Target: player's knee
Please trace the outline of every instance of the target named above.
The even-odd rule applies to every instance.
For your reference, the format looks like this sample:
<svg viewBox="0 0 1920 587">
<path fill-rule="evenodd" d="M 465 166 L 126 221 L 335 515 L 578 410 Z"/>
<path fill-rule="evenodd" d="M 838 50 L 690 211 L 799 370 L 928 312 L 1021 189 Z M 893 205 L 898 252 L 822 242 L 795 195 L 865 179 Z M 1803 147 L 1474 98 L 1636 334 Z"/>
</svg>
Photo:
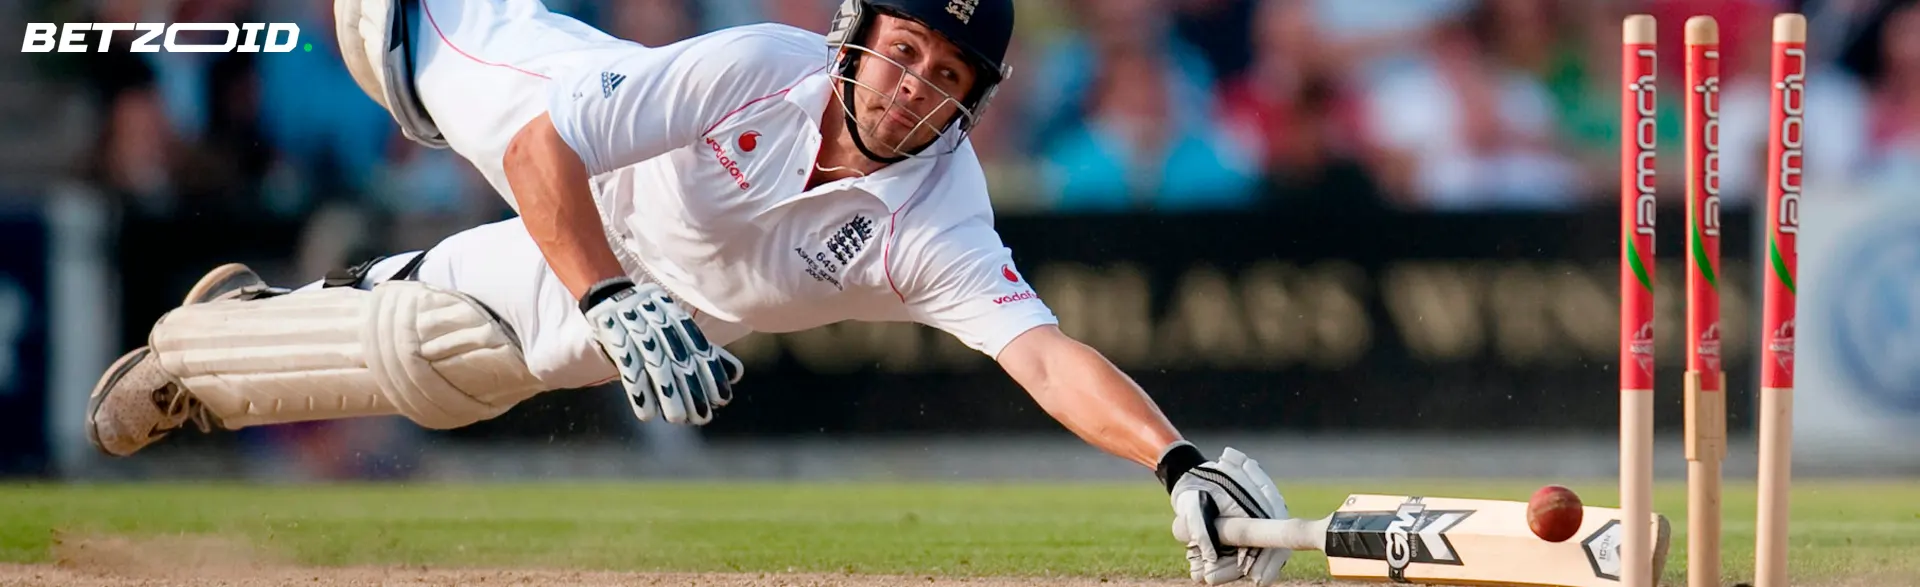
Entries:
<svg viewBox="0 0 1920 587">
<path fill-rule="evenodd" d="M 514 331 L 487 307 L 468 296 L 415 282 L 395 281 L 376 285 L 363 339 L 370 348 L 368 365 L 390 403 L 411 419 L 429 428 L 456 428 L 498 416 L 515 405 L 549 387 L 529 370 Z"/>
<path fill-rule="evenodd" d="M 590 336 L 574 336 L 572 332 L 563 332 L 553 336 L 541 337 L 526 351 L 527 365 L 531 374 L 552 389 L 577 389 L 595 387 L 608 383 L 618 378 L 618 372 L 600 349 L 593 342 Z M 583 327 L 581 333 L 586 334 Z"/>
</svg>

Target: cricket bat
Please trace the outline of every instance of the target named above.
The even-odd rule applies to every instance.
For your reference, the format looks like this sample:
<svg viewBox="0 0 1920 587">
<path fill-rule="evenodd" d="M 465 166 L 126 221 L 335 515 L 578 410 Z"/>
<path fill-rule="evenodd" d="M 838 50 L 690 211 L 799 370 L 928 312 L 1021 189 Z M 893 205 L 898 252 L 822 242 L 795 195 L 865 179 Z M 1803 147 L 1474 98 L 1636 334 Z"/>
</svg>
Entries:
<svg viewBox="0 0 1920 587">
<path fill-rule="evenodd" d="M 1318 519 L 1270 520 L 1235 518 L 1217 520 L 1215 529 L 1223 543 L 1234 546 L 1319 551 L 1327 555 L 1330 573 L 1334 579 L 1442 585 L 1503 586 L 1618 587 L 1621 573 L 1622 523 L 1619 509 L 1584 506 L 1581 528 L 1574 538 L 1554 544 L 1538 537 L 1528 527 L 1526 501 L 1515 501 L 1353 494 L 1330 516 Z M 1654 577 L 1663 572 L 1671 535 L 1669 520 L 1656 513 L 1643 522 L 1651 526 Z M 1174 534 L 1182 543 L 1191 540 L 1184 526 L 1175 525 Z"/>
</svg>

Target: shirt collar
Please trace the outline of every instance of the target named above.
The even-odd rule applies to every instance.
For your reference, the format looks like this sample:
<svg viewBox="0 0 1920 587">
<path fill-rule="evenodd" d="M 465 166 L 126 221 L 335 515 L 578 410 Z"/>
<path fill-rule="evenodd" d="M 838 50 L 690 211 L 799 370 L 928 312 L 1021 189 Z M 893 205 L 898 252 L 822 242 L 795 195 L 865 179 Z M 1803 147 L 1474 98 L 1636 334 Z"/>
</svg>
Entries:
<svg viewBox="0 0 1920 587">
<path fill-rule="evenodd" d="M 868 193 L 885 203 L 890 213 L 897 212 L 908 204 L 922 189 L 924 182 L 933 179 L 929 177 L 935 162 L 932 158 L 915 157 L 889 165 L 870 175 L 824 185 L 814 191 L 831 191 L 855 189 Z M 831 102 L 836 99 L 832 89 L 834 78 L 823 68 L 807 76 L 788 91 L 784 99 L 807 113 L 808 129 L 814 134 L 816 142 L 815 152 L 808 157 L 816 157 L 820 142 L 819 119 L 826 108 L 839 108 Z M 933 148 L 938 148 L 952 137 L 942 137 Z"/>
</svg>

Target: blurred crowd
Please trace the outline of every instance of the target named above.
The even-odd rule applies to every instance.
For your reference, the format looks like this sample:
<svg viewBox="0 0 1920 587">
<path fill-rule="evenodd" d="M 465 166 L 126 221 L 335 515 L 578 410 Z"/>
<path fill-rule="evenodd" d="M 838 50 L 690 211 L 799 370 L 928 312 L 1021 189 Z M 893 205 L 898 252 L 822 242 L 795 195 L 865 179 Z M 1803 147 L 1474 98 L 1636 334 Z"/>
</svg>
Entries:
<svg viewBox="0 0 1920 587">
<path fill-rule="evenodd" d="M 1810 84 L 1808 177 L 1848 185 L 1914 185 L 1920 178 L 1920 0 L 1018 0 L 1020 30 L 1012 49 L 1014 75 L 1000 92 L 973 140 L 985 159 L 1002 213 L 1225 210 L 1548 210 L 1604 204 L 1616 197 L 1619 174 L 1619 22 L 1628 12 L 1652 12 L 1662 25 L 1662 178 L 1671 184 L 1680 176 L 1681 23 L 1695 13 L 1717 17 L 1725 46 L 1723 138 L 1727 206 L 1741 206 L 1763 192 L 1768 22 L 1778 12 L 1803 11 L 1810 16 L 1815 64 Z M 84 172 L 143 215 L 248 215 L 306 218 L 349 232 L 371 226 L 355 214 L 463 227 L 506 214 L 505 205 L 452 152 L 424 149 L 402 139 L 388 117 L 359 91 L 335 57 L 330 0 L 39 0 L 28 9 L 35 21 L 295 21 L 312 53 L 273 54 L 127 53 L 48 54 L 34 63 L 40 81 L 82 88 L 99 116 Z M 725 26 L 771 20 L 822 31 L 837 0 L 547 0 L 550 7 L 642 44 L 663 45 Z M 1679 199 L 1677 183 L 1661 199 Z"/>
<path fill-rule="evenodd" d="M 1693 14 L 1716 17 L 1723 44 L 1722 169 L 1724 206 L 1749 206 L 1764 193 L 1769 20 L 1782 11 L 1809 15 L 1812 59 L 1806 120 L 1808 193 L 1824 198 L 1913 193 L 1920 184 L 1920 0 L 1018 0 L 1020 26 L 1010 53 L 1013 69 L 974 135 L 1000 214 L 1175 213 L 1261 210 L 1308 214 L 1598 209 L 1616 207 L 1620 178 L 1620 22 L 1627 13 L 1652 13 L 1661 25 L 1660 200 L 1673 208 L 1683 203 L 1682 23 Z M 74 160 L 61 166 L 111 199 L 113 211 L 154 229 L 122 238 L 122 280 L 176 292 L 208 266 L 258 242 L 197 251 L 184 231 L 302 226 L 291 247 L 256 253 L 275 260 L 262 268 L 275 282 L 298 283 L 377 254 L 427 247 L 446 234 L 511 214 L 504 202 L 456 154 L 407 142 L 387 114 L 361 92 L 337 57 L 330 0 L 31 0 L 0 4 L 0 15 L 36 22 L 298 22 L 310 50 L 284 54 L 108 53 L 0 54 L 0 179 L 10 179 L 30 155 Z M 728 26 L 773 20 L 823 33 L 838 0 L 546 0 L 549 7 L 646 46 L 660 46 Z M 365 463 L 326 455 L 376 453 L 410 428 L 374 419 L 285 444 L 329 476 Z M 169 297 L 129 297 L 123 310 L 132 340 L 172 303 Z M 328 425 L 262 431 L 299 438 Z M 58 130 L 21 131 L 38 114 Z"/>
</svg>

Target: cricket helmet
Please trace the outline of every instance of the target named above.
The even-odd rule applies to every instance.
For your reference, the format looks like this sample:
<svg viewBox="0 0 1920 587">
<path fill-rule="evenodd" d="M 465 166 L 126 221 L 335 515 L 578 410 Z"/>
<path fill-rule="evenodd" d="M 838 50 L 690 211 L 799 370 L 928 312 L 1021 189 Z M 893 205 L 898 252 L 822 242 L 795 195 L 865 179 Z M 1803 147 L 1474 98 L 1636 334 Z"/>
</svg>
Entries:
<svg viewBox="0 0 1920 587">
<path fill-rule="evenodd" d="M 1004 61 L 1014 28 L 1014 0 L 843 0 L 825 37 L 834 57 L 829 74 L 841 83 L 834 85 L 855 144 L 866 156 L 876 161 L 895 162 L 914 156 L 947 154 L 958 148 L 967 133 L 974 128 L 999 85 L 1009 77 L 1012 68 Z M 910 149 L 903 145 L 894 145 L 892 151 L 905 156 L 880 157 L 863 142 L 853 113 L 855 90 L 864 90 L 890 100 L 896 97 L 897 87 L 886 91 L 864 86 L 855 80 L 855 71 L 866 58 L 900 67 L 905 74 L 919 76 L 914 71 L 863 45 L 878 13 L 918 22 L 958 47 L 962 56 L 975 73 L 975 81 L 965 97 L 946 95 L 927 79 L 923 85 L 957 105 L 958 116 L 928 144 Z M 926 154 L 927 147 L 945 142 L 943 149 Z M 922 119 L 921 124 L 935 123 Z"/>
</svg>

